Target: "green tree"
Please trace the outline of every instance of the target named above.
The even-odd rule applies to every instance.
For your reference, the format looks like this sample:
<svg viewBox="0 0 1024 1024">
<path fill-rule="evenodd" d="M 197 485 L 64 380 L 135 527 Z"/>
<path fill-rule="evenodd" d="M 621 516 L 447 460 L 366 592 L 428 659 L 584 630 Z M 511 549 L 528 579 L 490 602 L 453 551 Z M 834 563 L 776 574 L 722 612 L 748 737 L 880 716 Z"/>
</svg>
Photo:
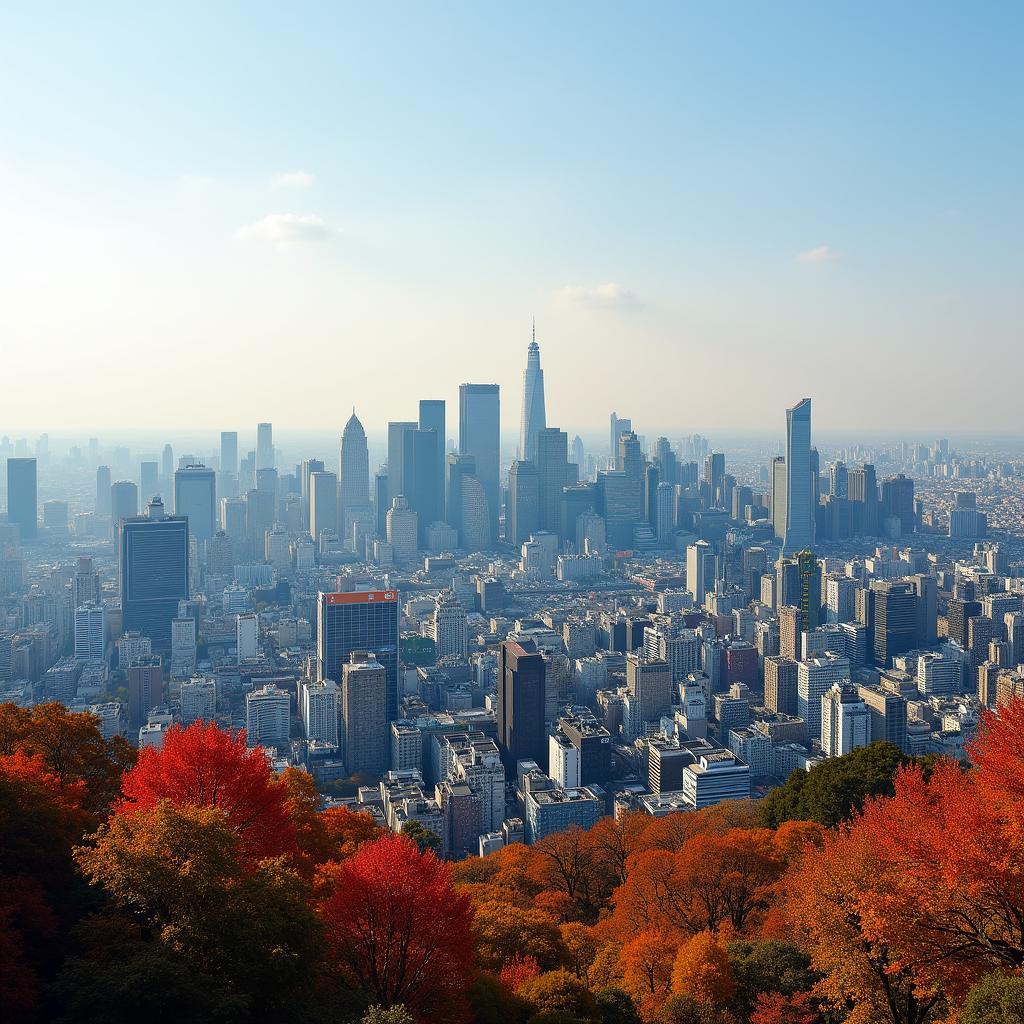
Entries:
<svg viewBox="0 0 1024 1024">
<path fill-rule="evenodd" d="M 960 1024 L 1020 1024 L 1024 1019 L 1024 977 L 1003 974 L 996 972 L 988 975 L 971 989 L 959 1017 Z"/>
<path fill-rule="evenodd" d="M 436 833 L 425 826 L 419 820 L 413 819 L 406 823 L 402 829 L 402 834 L 416 843 L 421 853 L 429 851 L 439 854 L 441 846 L 441 839 Z"/>
<path fill-rule="evenodd" d="M 754 1009 L 759 993 L 773 993 L 789 996 L 809 990 L 817 979 L 817 975 L 810 969 L 810 957 L 795 946 L 776 940 L 758 941 L 733 941 L 727 948 L 731 967 L 737 988 L 732 1007 L 740 1018 L 746 1020 Z"/>
<path fill-rule="evenodd" d="M 861 809 L 866 799 L 873 796 L 891 796 L 894 792 L 894 781 L 897 770 L 908 763 L 922 763 L 927 770 L 935 760 L 931 757 L 910 758 L 894 745 L 886 742 L 874 742 L 847 755 L 828 759 L 808 772 L 793 771 L 784 784 L 774 790 L 760 802 L 761 822 L 766 827 L 774 829 L 787 820 L 815 821 L 828 827 L 834 827 Z"/>
<path fill-rule="evenodd" d="M 595 997 L 585 985 L 569 971 L 563 969 L 543 974 L 525 983 L 518 994 L 536 1009 L 535 1019 L 538 1015 L 557 1014 L 594 1021 L 598 1020 L 600 1015 Z"/>
<path fill-rule="evenodd" d="M 641 1024 L 641 1019 L 632 1000 L 626 992 L 618 988 L 607 988 L 594 993 L 600 1017 L 601 1024 Z"/>
</svg>

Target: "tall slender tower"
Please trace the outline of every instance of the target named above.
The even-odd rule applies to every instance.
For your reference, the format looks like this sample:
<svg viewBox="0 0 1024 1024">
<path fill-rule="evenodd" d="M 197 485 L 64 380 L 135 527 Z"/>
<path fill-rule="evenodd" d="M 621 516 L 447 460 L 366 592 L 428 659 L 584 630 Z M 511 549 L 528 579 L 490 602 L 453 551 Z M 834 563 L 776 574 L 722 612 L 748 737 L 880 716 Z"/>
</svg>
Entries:
<svg viewBox="0 0 1024 1024">
<path fill-rule="evenodd" d="M 520 459 L 533 462 L 536 458 L 536 440 L 538 433 L 546 428 L 544 385 L 544 376 L 540 364 L 539 346 L 536 341 L 534 328 L 532 339 L 528 349 L 527 367 L 524 372 L 524 383 L 520 446 Z"/>
<path fill-rule="evenodd" d="M 339 459 L 339 516 L 343 533 L 346 539 L 350 541 L 352 524 L 360 517 L 369 518 L 370 503 L 368 446 L 365 431 L 353 408 L 352 414 L 345 426 L 341 439 Z"/>
<path fill-rule="evenodd" d="M 814 508 L 811 500 L 815 489 L 812 477 L 811 442 L 811 400 L 807 397 L 787 411 L 787 437 L 785 463 L 786 489 L 785 499 L 786 503 L 785 530 L 783 541 L 784 553 L 791 554 L 811 547 L 814 540 Z"/>
</svg>

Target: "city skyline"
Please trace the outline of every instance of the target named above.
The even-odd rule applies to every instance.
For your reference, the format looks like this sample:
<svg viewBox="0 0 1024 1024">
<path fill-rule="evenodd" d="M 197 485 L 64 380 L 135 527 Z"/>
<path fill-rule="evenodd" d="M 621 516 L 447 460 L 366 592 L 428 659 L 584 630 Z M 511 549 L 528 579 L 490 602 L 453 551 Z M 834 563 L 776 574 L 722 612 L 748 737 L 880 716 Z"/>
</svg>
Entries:
<svg viewBox="0 0 1024 1024">
<path fill-rule="evenodd" d="M 982 19 L 954 6 L 835 10 L 743 5 L 727 20 L 713 10 L 657 4 L 642 12 L 569 4 L 559 10 L 520 8 L 498 20 L 468 8 L 449 23 L 424 10 L 346 12 L 312 5 L 295 21 L 271 11 L 182 5 L 169 25 L 153 11 L 68 13 L 45 21 L 28 8 L 3 12 L 0 87 L 21 99 L 1 114 L 0 205 L 7 226 L 0 247 L 5 370 L 41 385 L 7 393 L 4 431 L 77 427 L 83 372 L 90 380 L 94 426 L 172 425 L 180 408 L 209 430 L 255 416 L 305 429 L 341 429 L 341 411 L 355 403 L 369 432 L 424 392 L 453 400 L 461 381 L 497 381 L 508 395 L 520 376 L 531 316 L 536 316 L 549 386 L 548 420 L 580 430 L 600 427 L 607 408 L 641 408 L 658 428 L 769 428 L 782 391 L 812 396 L 823 432 L 883 421 L 894 430 L 1017 431 L 1012 373 L 997 372 L 1019 349 L 1021 140 L 1010 131 L 1021 71 L 1014 59 L 1022 12 L 1006 7 Z M 967 357 L 995 371 L 951 402 L 946 371 Z M 261 52 L 275 53 L 275 76 L 266 77 Z M 180 53 L 189 53 L 190 75 L 175 73 Z M 836 388 L 837 360 L 850 387 Z"/>
</svg>

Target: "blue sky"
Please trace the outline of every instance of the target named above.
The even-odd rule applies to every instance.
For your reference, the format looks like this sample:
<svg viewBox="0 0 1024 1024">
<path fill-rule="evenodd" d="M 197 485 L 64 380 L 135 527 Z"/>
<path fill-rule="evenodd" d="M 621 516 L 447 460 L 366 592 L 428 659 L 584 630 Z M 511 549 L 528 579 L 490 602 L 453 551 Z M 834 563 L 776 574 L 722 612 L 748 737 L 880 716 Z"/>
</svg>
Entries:
<svg viewBox="0 0 1024 1024">
<path fill-rule="evenodd" d="M 0 252 L 0 369 L 33 383 L 8 395 L 1 429 L 63 427 L 81 422 L 83 388 L 94 424 L 176 424 L 184 409 L 196 426 L 225 427 L 266 418 L 303 427 L 340 427 L 354 402 L 370 427 L 409 417 L 419 396 L 453 398 L 460 380 L 498 380 L 508 426 L 517 419 L 530 316 L 537 315 L 551 422 L 578 431 L 604 423 L 611 408 L 632 414 L 646 432 L 771 427 L 793 401 L 810 394 L 822 428 L 1005 430 L 1019 424 L 1019 384 L 1024 363 L 1021 215 L 1024 8 L 1016 4 L 293 4 L 23 4 L 0 11 Z"/>
</svg>

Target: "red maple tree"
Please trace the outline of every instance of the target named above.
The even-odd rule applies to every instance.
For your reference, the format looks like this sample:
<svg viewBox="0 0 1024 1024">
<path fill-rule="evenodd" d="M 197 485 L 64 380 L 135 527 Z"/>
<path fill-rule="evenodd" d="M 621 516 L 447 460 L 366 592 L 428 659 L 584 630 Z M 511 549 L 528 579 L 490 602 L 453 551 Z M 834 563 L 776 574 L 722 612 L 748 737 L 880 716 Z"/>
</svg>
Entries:
<svg viewBox="0 0 1024 1024">
<path fill-rule="evenodd" d="M 421 1021 L 461 1021 L 465 1015 L 464 993 L 473 964 L 472 913 L 469 898 L 454 888 L 450 867 L 399 834 L 367 843 L 330 873 L 332 891 L 320 907 L 333 959 L 343 981 L 369 994 L 371 1002 L 386 1006 L 403 1005 Z"/>
<path fill-rule="evenodd" d="M 164 798 L 179 806 L 215 807 L 221 809 L 238 836 L 243 854 L 253 860 L 295 853 L 295 831 L 289 812 L 287 788 L 274 778 L 265 754 L 257 749 L 247 749 L 244 730 L 232 734 L 211 723 L 198 722 L 186 728 L 173 728 L 165 736 L 162 751 L 150 747 L 141 750 L 136 766 L 124 774 L 122 782 L 123 797 L 116 809 L 118 813 L 129 813 L 136 808 L 149 808 Z"/>
</svg>

